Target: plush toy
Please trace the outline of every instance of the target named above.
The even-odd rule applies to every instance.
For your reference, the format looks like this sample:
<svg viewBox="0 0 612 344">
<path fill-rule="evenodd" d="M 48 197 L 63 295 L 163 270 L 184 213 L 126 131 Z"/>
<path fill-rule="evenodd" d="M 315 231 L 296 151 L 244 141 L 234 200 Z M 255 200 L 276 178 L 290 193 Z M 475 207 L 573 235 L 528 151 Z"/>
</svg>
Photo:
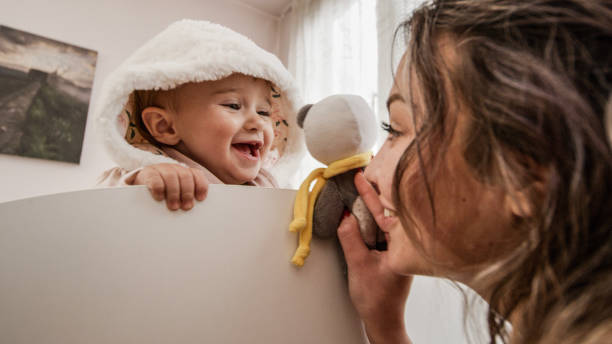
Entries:
<svg viewBox="0 0 612 344">
<path fill-rule="evenodd" d="M 326 98 L 315 104 L 306 105 L 299 111 L 297 121 L 299 126 L 303 128 L 307 147 L 311 155 L 328 167 L 315 169 L 300 186 L 296 198 L 294 208 L 294 218 L 290 225 L 290 231 L 299 233 L 299 245 L 291 261 L 295 266 L 302 266 L 310 251 L 310 243 L 313 232 L 316 236 L 324 238 L 334 237 L 346 209 L 356 216 L 363 239 L 368 247 L 375 249 L 379 230 L 372 216 L 359 195 L 354 184 L 354 175 L 369 163 L 372 157 L 370 150 L 375 142 L 377 133 L 375 116 L 363 98 L 355 95 L 335 95 Z M 311 184 L 316 181 L 314 187 L 309 191 Z"/>
</svg>

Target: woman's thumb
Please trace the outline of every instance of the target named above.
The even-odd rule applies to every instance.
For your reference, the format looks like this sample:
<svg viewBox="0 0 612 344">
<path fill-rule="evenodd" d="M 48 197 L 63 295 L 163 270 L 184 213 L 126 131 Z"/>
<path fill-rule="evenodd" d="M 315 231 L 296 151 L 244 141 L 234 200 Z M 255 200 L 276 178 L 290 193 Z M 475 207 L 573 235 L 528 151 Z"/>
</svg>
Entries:
<svg viewBox="0 0 612 344">
<path fill-rule="evenodd" d="M 342 247 L 347 264 L 349 267 L 354 264 L 364 259 L 369 252 L 361 236 L 356 218 L 351 215 L 344 218 L 337 230 L 338 237 Z"/>
</svg>

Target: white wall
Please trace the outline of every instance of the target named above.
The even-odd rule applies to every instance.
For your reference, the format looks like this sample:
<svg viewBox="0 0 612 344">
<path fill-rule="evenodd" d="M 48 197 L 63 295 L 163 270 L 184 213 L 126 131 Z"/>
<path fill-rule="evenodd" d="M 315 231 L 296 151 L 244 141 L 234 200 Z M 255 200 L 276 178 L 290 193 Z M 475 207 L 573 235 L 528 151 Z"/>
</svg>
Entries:
<svg viewBox="0 0 612 344">
<path fill-rule="evenodd" d="M 278 19 L 233 1 L 197 0 L 106 0 L 102 1 L 80 0 L 59 0 L 50 2 L 41 0 L 0 0 L 0 24 L 97 51 L 98 58 L 80 164 L 74 164 L 0 154 L 0 202 L 38 195 L 92 187 L 102 171 L 113 166 L 94 129 L 94 122 L 91 113 L 103 80 L 113 70 L 134 50 L 173 21 L 184 18 L 209 20 L 226 26 L 249 37 L 261 47 L 274 53 L 278 48 Z"/>
<path fill-rule="evenodd" d="M 290 7 L 281 15 L 279 22 L 278 43 L 278 50 L 277 55 L 281 61 L 285 66 L 288 66 L 289 55 L 291 34 L 291 24 L 294 14 Z"/>
</svg>

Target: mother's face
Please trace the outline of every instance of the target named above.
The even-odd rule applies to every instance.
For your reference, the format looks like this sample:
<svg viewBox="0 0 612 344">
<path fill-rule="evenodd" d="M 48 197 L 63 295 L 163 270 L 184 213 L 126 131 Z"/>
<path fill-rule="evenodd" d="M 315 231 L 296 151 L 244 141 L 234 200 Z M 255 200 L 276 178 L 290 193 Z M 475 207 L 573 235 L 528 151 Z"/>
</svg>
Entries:
<svg viewBox="0 0 612 344">
<path fill-rule="evenodd" d="M 422 96 L 414 73 L 410 84 L 403 62 L 396 74 L 396 82 L 389 95 L 388 102 L 390 125 L 388 138 L 364 173 L 366 178 L 377 186 L 382 204 L 396 220 L 393 225 L 386 229 L 388 244 L 387 262 L 394 271 L 404 274 L 423 274 L 450 277 L 464 282 L 481 269 L 483 264 L 506 252 L 512 246 L 511 223 L 512 213 L 509 207 L 508 198 L 503 190 L 484 184 L 476 179 L 463 157 L 464 138 L 470 121 L 469 112 L 459 106 L 451 89 L 446 95 L 449 100 L 449 112 L 447 116 L 455 126 L 446 132 L 451 133 L 446 153 L 437 163 L 435 171 L 430 167 L 427 148 L 422 149 L 423 162 L 435 208 L 435 224 L 420 158 L 415 154 L 403 173 L 399 188 L 402 202 L 407 213 L 396 215 L 409 220 L 402 223 L 395 215 L 400 208 L 393 201 L 393 178 L 399 159 L 414 139 L 417 128 L 427 118 L 427 109 L 423 108 Z M 450 60 L 454 58 L 448 49 L 442 48 L 444 58 Z M 415 106 L 419 109 L 416 119 L 410 99 L 410 93 Z"/>
</svg>

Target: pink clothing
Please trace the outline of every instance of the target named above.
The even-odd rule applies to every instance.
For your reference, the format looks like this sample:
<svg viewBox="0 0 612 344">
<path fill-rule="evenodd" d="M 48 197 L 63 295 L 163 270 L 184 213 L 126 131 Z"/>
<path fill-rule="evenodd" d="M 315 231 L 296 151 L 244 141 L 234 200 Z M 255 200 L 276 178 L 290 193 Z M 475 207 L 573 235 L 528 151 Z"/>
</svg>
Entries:
<svg viewBox="0 0 612 344">
<path fill-rule="evenodd" d="M 164 155 L 172 159 L 185 166 L 198 169 L 203 171 L 207 180 L 211 184 L 225 184 L 206 168 L 191 159 L 175 149 L 170 147 L 165 146 L 160 149 L 148 144 L 139 144 L 138 148 L 158 154 Z M 106 171 L 98 178 L 98 186 L 118 186 L 133 185 L 135 176 L 143 167 L 130 171 L 119 167 L 115 167 Z M 248 185 L 264 187 L 278 187 L 276 180 L 269 172 L 264 169 L 260 169 L 259 173 L 254 180 L 253 180 L 242 185 Z"/>
</svg>

